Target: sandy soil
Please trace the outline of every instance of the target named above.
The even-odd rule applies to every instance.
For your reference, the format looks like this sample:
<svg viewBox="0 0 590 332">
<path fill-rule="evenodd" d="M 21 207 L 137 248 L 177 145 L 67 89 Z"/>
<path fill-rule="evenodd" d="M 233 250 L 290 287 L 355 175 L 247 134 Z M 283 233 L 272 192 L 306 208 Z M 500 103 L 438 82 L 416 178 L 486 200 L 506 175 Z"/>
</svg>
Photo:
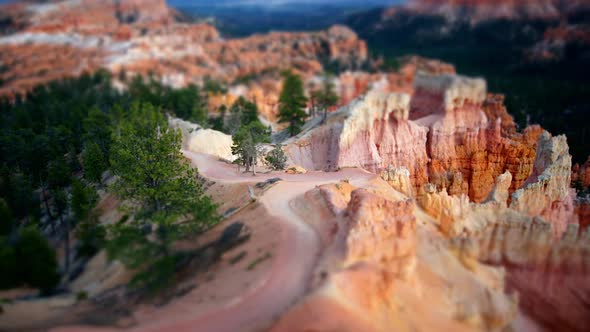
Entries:
<svg viewBox="0 0 590 332">
<path fill-rule="evenodd" d="M 259 331 L 269 327 L 281 314 L 298 300 L 307 290 L 314 267 L 321 250 L 320 237 L 313 228 L 293 208 L 292 202 L 318 186 L 343 180 L 359 183 L 368 183 L 376 175 L 357 169 L 344 169 L 338 172 L 309 172 L 305 174 L 288 174 L 281 172 L 260 173 L 256 176 L 239 172 L 236 166 L 219 161 L 215 157 L 183 151 L 185 155 L 198 168 L 201 175 L 214 182 L 214 186 L 231 186 L 241 192 L 248 186 L 273 178 L 279 177 L 283 180 L 272 187 L 259 197 L 259 203 L 271 217 L 272 223 L 266 226 L 275 233 L 264 235 L 278 243 L 272 250 L 272 258 L 259 269 L 257 280 L 247 276 L 249 271 L 237 268 L 231 272 L 235 280 L 248 279 L 252 284 L 244 286 L 240 294 L 231 298 L 207 296 L 203 297 L 203 291 L 193 291 L 161 307 L 139 308 L 133 315 L 137 324 L 129 331 L 213 331 L 218 332 L 233 331 Z M 75 326 L 59 328 L 51 331 L 116 331 L 113 329 Z M 247 217 L 254 219 L 263 212 L 255 211 L 240 211 L 240 219 Z M 217 281 L 200 288 L 210 289 L 223 288 L 222 277 Z M 232 206 L 224 202 L 223 207 Z M 244 261 L 249 262 L 254 255 Z"/>
</svg>

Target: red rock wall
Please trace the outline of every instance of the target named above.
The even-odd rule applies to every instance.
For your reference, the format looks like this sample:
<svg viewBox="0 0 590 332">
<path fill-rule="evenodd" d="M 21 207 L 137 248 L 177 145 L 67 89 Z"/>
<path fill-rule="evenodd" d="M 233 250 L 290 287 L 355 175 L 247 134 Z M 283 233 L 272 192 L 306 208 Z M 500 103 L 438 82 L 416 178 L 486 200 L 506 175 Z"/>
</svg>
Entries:
<svg viewBox="0 0 590 332">
<path fill-rule="evenodd" d="M 489 264 L 506 266 L 508 291 L 518 291 L 520 308 L 534 320 L 551 330 L 568 331 L 587 331 L 590 308 L 587 304 L 590 299 L 590 279 L 587 275 L 590 268 L 590 257 L 588 253 L 588 233 L 579 234 L 577 225 L 571 225 L 562 239 L 554 240 L 550 224 L 538 221 L 523 223 L 519 226 L 515 224 L 494 225 L 486 232 L 480 243 L 480 259 Z"/>
</svg>

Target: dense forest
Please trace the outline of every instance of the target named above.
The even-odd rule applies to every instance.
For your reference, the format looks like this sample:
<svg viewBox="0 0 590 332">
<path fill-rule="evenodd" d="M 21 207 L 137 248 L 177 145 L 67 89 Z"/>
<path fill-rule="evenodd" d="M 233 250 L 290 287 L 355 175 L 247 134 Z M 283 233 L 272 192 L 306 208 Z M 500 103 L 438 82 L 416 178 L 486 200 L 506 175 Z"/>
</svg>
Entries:
<svg viewBox="0 0 590 332">
<path fill-rule="evenodd" d="M 204 93 L 195 86 L 175 90 L 165 87 L 153 80 L 145 82 L 140 78 L 130 79 L 128 91 L 120 92 L 113 88 L 110 75 L 102 70 L 95 74 L 52 83 L 38 87 L 24 98 L 0 102 L 0 271 L 0 289 L 29 285 L 47 294 L 65 286 L 80 273 L 80 261 L 106 246 L 111 257 L 119 259 L 129 266 L 140 271 L 135 281 L 143 286 L 164 285 L 180 255 L 170 250 L 171 243 L 180 238 L 203 231 L 219 220 L 214 203 L 204 193 L 197 175 L 180 153 L 181 134 L 168 128 L 166 114 L 204 124 L 208 121 Z M 121 199 L 126 218 L 111 227 L 103 227 L 98 220 L 100 212 L 95 209 L 98 199 L 108 191 Z M 64 248 L 63 259 L 60 263 L 54 248 Z M 206 84 L 203 89 L 219 89 L 215 84 Z M 70 243 L 70 236 L 75 229 L 77 241 Z M 105 180 L 114 178 L 114 183 L 107 184 Z M 179 219 L 185 220 L 182 224 L 175 223 Z"/>
<path fill-rule="evenodd" d="M 103 71 L 77 78 L 53 82 L 35 89 L 24 98 L 0 102 L 0 269 L 0 289 L 28 286 L 40 289 L 42 295 L 67 289 L 67 284 L 81 273 L 87 260 L 102 249 L 106 249 L 110 259 L 118 259 L 137 273 L 130 286 L 156 291 L 171 284 L 180 264 L 186 264 L 196 253 L 173 250 L 173 243 L 188 236 L 200 234 L 220 221 L 217 206 L 205 193 L 198 174 L 181 153 L 181 133 L 170 128 L 166 116 L 173 116 L 219 130 L 233 136 L 232 152 L 238 157 L 235 162 L 256 174 L 256 165 L 260 159 L 271 169 L 280 170 L 286 168 L 286 157 L 280 143 L 265 155 L 261 144 L 271 142 L 271 130 L 259 122 L 257 105 L 240 96 L 228 110 L 224 105 L 218 111 L 218 115 L 210 117 L 207 108 L 207 95 L 227 91 L 223 84 L 206 79 L 202 87 L 192 85 L 179 89 L 168 88 L 150 77 L 147 81 L 138 76 L 128 80 L 123 72 L 119 78 L 127 82 L 127 90 L 119 91 L 112 86 L 110 73 Z M 298 133 L 306 118 L 304 88 L 300 77 L 290 72 L 284 72 L 285 84 L 280 103 L 280 114 L 292 135 Z M 102 211 L 97 208 L 98 201 L 107 194 L 115 196 L 124 215 L 118 222 L 105 226 L 100 220 Z M 336 101 L 331 84 L 313 93 L 319 114 Z M 56 249 L 63 249 L 63 254 L 57 256 Z"/>
</svg>

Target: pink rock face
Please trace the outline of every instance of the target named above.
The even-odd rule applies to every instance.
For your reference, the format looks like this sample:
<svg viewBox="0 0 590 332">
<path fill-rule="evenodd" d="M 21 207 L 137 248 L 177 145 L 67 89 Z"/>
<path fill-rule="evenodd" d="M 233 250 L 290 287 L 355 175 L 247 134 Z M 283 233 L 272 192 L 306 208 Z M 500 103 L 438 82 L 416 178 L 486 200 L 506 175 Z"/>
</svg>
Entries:
<svg viewBox="0 0 590 332">
<path fill-rule="evenodd" d="M 590 280 L 587 275 L 590 264 L 588 253 L 588 232 L 579 233 L 578 225 L 570 225 L 561 239 L 555 239 L 550 225 L 539 220 L 520 224 L 499 224 L 486 231 L 480 243 L 480 259 L 490 264 L 506 266 L 507 272 L 507 285 L 509 291 L 518 291 L 520 308 L 533 319 L 551 330 L 574 331 L 586 331 L 590 308 L 586 305 L 590 297 Z"/>
<path fill-rule="evenodd" d="M 447 188 L 450 194 L 467 194 L 472 201 L 480 202 L 487 198 L 497 177 L 508 170 L 514 176 L 510 192 L 519 188 L 532 172 L 537 138 L 540 133 L 540 128 L 530 128 L 519 134 L 515 134 L 514 123 L 503 107 L 498 96 L 486 94 L 485 82 L 451 75 L 437 76 L 417 76 L 414 94 L 409 102 L 394 105 L 387 99 L 394 95 L 371 93 L 333 114 L 325 125 L 305 133 L 288 147 L 294 163 L 302 165 L 309 169 L 335 169 L 339 167 L 357 166 L 378 173 L 391 166 L 409 169 L 412 182 L 418 193 L 423 185 L 429 182 L 436 184 L 440 188 Z M 406 116 L 398 116 L 401 108 Z"/>
<path fill-rule="evenodd" d="M 403 166 L 410 170 L 411 177 L 414 183 L 423 184 L 427 178 L 427 167 L 428 159 L 426 147 L 427 143 L 427 129 L 407 120 L 397 120 L 393 118 L 389 118 L 375 121 L 371 129 L 358 132 L 351 141 L 351 145 L 340 146 L 340 152 L 337 159 L 337 165 L 356 165 L 376 173 L 386 169 L 390 165 L 395 167 Z M 370 148 L 367 154 L 367 146 Z"/>
<path fill-rule="evenodd" d="M 346 202 L 341 202 L 341 195 L 334 195 L 331 188 L 323 187 L 322 191 L 332 206 L 343 206 L 335 211 L 337 216 L 343 217 L 340 241 L 331 244 L 334 248 L 345 246 L 342 268 L 329 275 L 328 279 L 323 280 L 317 292 L 313 292 L 305 299 L 286 313 L 271 331 L 281 332 L 290 331 L 340 331 L 384 331 L 392 327 L 393 317 L 387 317 L 388 314 L 395 315 L 395 310 L 389 304 L 396 291 L 396 280 L 409 279 L 414 272 L 416 256 L 416 219 L 414 215 L 414 203 L 408 200 L 394 202 L 362 189 L 353 190 Z M 330 289 L 334 295 L 324 294 L 321 289 Z"/>
<path fill-rule="evenodd" d="M 567 224 L 574 219 L 574 205 L 573 200 L 576 194 L 570 190 L 572 164 L 565 136 L 552 137 L 549 133 L 544 132 L 539 140 L 533 172 L 522 188 L 513 193 L 512 197 L 511 208 L 531 216 L 541 216 L 553 224 L 554 234 L 558 239 L 567 228 Z"/>
<path fill-rule="evenodd" d="M 411 261 L 415 259 L 416 243 L 416 222 L 414 214 L 414 203 L 410 201 L 391 202 L 384 198 L 363 190 L 357 190 L 352 192 L 351 198 L 347 212 L 350 217 L 349 231 L 347 239 L 347 246 L 346 261 L 351 262 L 361 261 L 379 266 L 388 272 L 400 277 L 411 275 L 414 265 Z"/>
</svg>

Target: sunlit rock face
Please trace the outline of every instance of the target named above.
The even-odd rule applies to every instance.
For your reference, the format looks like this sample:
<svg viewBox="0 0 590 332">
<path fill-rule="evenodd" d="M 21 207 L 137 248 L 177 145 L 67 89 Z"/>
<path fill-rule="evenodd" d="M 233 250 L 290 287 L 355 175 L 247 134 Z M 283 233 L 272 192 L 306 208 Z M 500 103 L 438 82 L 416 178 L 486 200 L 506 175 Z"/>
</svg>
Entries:
<svg viewBox="0 0 590 332">
<path fill-rule="evenodd" d="M 374 183 L 372 192 L 362 189 L 356 189 L 345 183 L 337 185 L 326 185 L 319 189 L 326 206 L 330 207 L 338 230 L 318 263 L 318 279 L 309 294 L 280 318 L 272 331 L 403 331 L 439 329 L 443 330 L 466 331 L 508 328 L 518 312 L 517 298 L 504 292 L 504 275 L 502 270 L 478 264 L 477 247 L 464 245 L 460 251 L 454 241 L 448 241 L 434 228 L 430 227 L 413 201 L 401 198 L 383 189 L 378 183 Z"/>
<path fill-rule="evenodd" d="M 555 235 L 559 237 L 566 230 L 567 222 L 573 218 L 574 210 L 573 198 L 575 194 L 570 187 L 572 162 L 565 136 L 551 137 L 550 133 L 544 132 L 541 136 L 539 141 L 532 175 L 525 183 L 523 187 L 512 194 L 511 208 L 532 216 L 541 216 L 552 223 Z"/>
<path fill-rule="evenodd" d="M 336 169 L 340 167 L 360 167 L 378 173 L 391 167 L 406 167 L 417 193 L 425 183 L 434 183 L 439 189 L 446 188 L 451 195 L 466 194 L 471 201 L 480 202 L 487 198 L 497 177 L 508 170 L 512 175 L 511 193 L 520 187 L 533 171 L 536 143 L 541 132 L 539 127 L 528 128 L 521 133 L 517 133 L 512 119 L 502 104 L 502 96 L 487 94 L 485 81 L 454 75 L 428 75 L 418 74 L 415 79 L 413 96 L 404 94 L 368 93 L 330 116 L 326 124 L 305 132 L 289 144 L 288 149 L 294 163 L 304 165 L 309 169 Z"/>
<path fill-rule="evenodd" d="M 589 261 L 590 239 L 588 230 L 580 224 L 569 200 L 575 196 L 569 188 L 571 161 L 564 138 L 543 132 L 536 135 L 538 143 L 528 142 L 537 146 L 528 177 L 514 193 L 514 176 L 507 170 L 494 179 L 491 190 L 481 203 L 473 202 L 466 193 L 449 194 L 450 189 L 427 183 L 418 194 L 407 189 L 412 177 L 407 168 L 391 166 L 381 172 L 380 177 L 369 184 L 358 184 L 372 189 L 357 189 L 347 182 L 317 188 L 326 208 L 325 223 L 336 225 L 317 266 L 317 276 L 311 284 L 311 291 L 280 318 L 272 331 L 404 331 L 436 329 L 462 331 L 533 328 L 584 331 L 590 310 L 585 303 L 590 297 L 590 280 L 587 275 Z M 364 119 L 380 118 L 387 98 L 383 98 L 381 103 L 372 103 L 379 110 L 376 115 Z M 406 114 L 392 110 L 391 118 Z M 389 192 L 380 181 L 394 189 Z"/>
<path fill-rule="evenodd" d="M 205 129 L 198 125 L 176 118 L 169 117 L 168 122 L 170 127 L 176 130 L 179 130 L 182 135 L 182 148 L 187 151 L 197 153 L 211 155 L 228 161 L 232 161 L 236 158 L 232 154 L 231 146 L 234 144 L 231 136 L 211 129 Z"/>
<path fill-rule="evenodd" d="M 356 68 L 367 61 L 368 53 L 366 43 L 347 27 L 337 25 L 319 32 L 278 32 L 235 39 L 221 39 L 218 31 L 210 25 L 181 23 L 181 17 L 162 0 L 145 0 L 103 1 L 85 0 L 80 1 L 58 1 L 40 4 L 30 3 L 1 6 L 2 18 L 14 25 L 3 30 L 4 36 L 0 38 L 0 53 L 7 68 L 0 73 L 0 79 L 9 82 L 0 88 L 0 95 L 12 96 L 28 92 L 35 86 L 53 79 L 77 76 L 85 72 L 93 72 L 102 67 L 112 72 L 116 80 L 122 71 L 130 76 L 138 74 L 146 76 L 148 72 L 168 86 L 180 87 L 192 83 L 203 84 L 203 78 L 208 77 L 231 83 L 243 77 L 254 77 L 272 71 L 276 73 L 275 81 L 281 81 L 280 70 L 293 69 L 307 78 L 323 72 L 323 61 L 331 61 L 346 67 Z M 31 55 L 31 49 L 36 47 L 44 50 Z"/>
<path fill-rule="evenodd" d="M 544 222 L 540 219 L 526 220 L 522 223 L 512 217 L 503 222 L 492 225 L 480 237 L 470 241 L 478 241 L 480 260 L 493 265 L 503 265 L 506 269 L 508 290 L 519 292 L 519 303 L 521 310 L 541 325 L 552 330 L 584 331 L 587 327 L 585 322 L 590 310 L 584 303 L 590 298 L 590 283 L 587 275 L 590 262 L 587 255 L 590 248 L 590 238 L 587 230 L 581 231 L 577 225 L 571 223 L 561 237 L 555 239 L 552 224 Z"/>
</svg>

